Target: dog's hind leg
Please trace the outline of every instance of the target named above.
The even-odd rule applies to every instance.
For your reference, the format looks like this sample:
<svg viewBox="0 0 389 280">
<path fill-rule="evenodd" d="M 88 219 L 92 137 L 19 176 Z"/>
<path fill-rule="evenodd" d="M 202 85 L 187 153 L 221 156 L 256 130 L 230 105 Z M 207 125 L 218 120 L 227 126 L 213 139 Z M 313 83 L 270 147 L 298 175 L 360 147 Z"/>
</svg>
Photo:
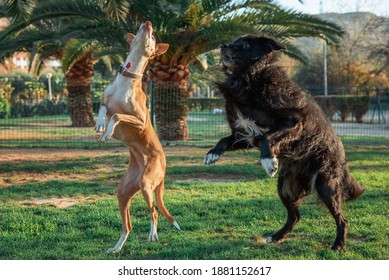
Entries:
<svg viewBox="0 0 389 280">
<path fill-rule="evenodd" d="M 158 240 L 157 226 L 158 222 L 158 214 L 153 204 L 153 192 L 151 188 L 147 187 L 141 187 L 141 190 L 144 197 L 147 205 L 150 212 L 151 221 L 150 228 L 150 233 L 148 239 L 149 242 L 159 241 Z"/>
<path fill-rule="evenodd" d="M 331 214 L 335 220 L 337 230 L 336 238 L 331 249 L 338 252 L 345 251 L 346 247 L 346 239 L 348 224 L 348 222 L 344 216 L 341 205 L 342 205 L 342 194 L 338 193 L 343 189 L 336 184 L 339 184 L 339 180 L 333 180 L 322 174 L 318 174 L 316 181 L 316 188 L 319 196 L 329 210 Z"/>
<path fill-rule="evenodd" d="M 276 156 L 274 154 L 270 146 L 270 144 L 266 137 L 262 137 L 259 141 L 260 153 L 261 151 L 260 156 L 261 157 L 260 161 L 263 168 L 269 176 L 274 177 L 278 169 L 278 160 Z"/>
<path fill-rule="evenodd" d="M 295 224 L 299 221 L 300 217 L 299 207 L 301 206 L 302 199 L 306 194 L 305 190 L 299 186 L 295 185 L 297 183 L 285 176 L 283 170 L 281 170 L 278 180 L 278 193 L 281 200 L 287 210 L 287 219 L 285 225 L 278 231 L 266 239 L 267 243 L 276 243 L 282 240 L 288 233 L 292 231 Z"/>
<path fill-rule="evenodd" d="M 114 247 L 107 250 L 107 253 L 115 253 L 120 251 L 128 236 L 132 229 L 132 226 L 130 216 L 130 207 L 132 199 L 139 190 L 139 184 L 130 181 L 130 175 L 128 171 L 123 177 L 119 185 L 117 197 L 119 205 L 119 210 L 121 215 L 122 223 L 122 233 L 117 243 Z"/>
</svg>

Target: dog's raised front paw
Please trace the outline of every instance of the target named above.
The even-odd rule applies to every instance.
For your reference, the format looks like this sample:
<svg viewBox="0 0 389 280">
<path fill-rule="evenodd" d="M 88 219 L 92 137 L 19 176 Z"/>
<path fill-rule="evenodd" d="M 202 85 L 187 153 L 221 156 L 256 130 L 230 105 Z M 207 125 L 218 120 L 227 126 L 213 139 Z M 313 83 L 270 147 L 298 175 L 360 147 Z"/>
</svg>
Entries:
<svg viewBox="0 0 389 280">
<path fill-rule="evenodd" d="M 271 158 L 265 158 L 261 159 L 261 162 L 262 166 L 266 172 L 269 176 L 274 177 L 278 169 L 278 159 L 275 157 Z"/>
<path fill-rule="evenodd" d="M 106 124 L 107 110 L 106 106 L 101 106 L 96 123 L 95 127 L 95 131 L 98 133 L 101 133 L 105 131 L 106 129 Z"/>
<path fill-rule="evenodd" d="M 220 155 L 213 153 L 208 153 L 208 154 L 204 156 L 204 164 L 209 165 L 217 161 L 220 157 Z"/>
<path fill-rule="evenodd" d="M 101 122 L 97 121 L 96 123 L 95 130 L 97 133 L 101 133 L 105 131 L 106 129 L 106 123 L 105 121 Z"/>
<path fill-rule="evenodd" d="M 114 133 L 114 130 L 117 124 L 117 122 L 116 124 L 112 118 L 111 118 L 104 133 L 99 137 L 98 141 L 100 141 L 104 142 L 109 141 L 112 137 Z"/>
<path fill-rule="evenodd" d="M 108 132 L 110 131 L 105 131 L 98 139 L 98 141 L 103 142 L 109 141 L 112 137 L 112 133 Z"/>
</svg>

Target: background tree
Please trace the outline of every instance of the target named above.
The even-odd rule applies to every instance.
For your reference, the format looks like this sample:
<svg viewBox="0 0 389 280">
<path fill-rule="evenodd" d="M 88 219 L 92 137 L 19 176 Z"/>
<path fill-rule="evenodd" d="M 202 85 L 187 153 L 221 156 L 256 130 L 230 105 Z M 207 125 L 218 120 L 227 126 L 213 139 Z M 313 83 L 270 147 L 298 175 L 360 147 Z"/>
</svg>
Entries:
<svg viewBox="0 0 389 280">
<path fill-rule="evenodd" d="M 364 51 L 368 52 L 368 59 L 374 63 L 377 67 L 371 73 L 373 78 L 379 77 L 388 79 L 389 75 L 389 38 L 387 35 L 389 32 L 389 17 L 376 17 L 367 28 L 367 34 L 370 34 L 371 38 L 370 42 L 374 42 L 374 44 L 370 44 L 364 47 Z M 387 86 L 389 83 L 386 83 Z"/>
<path fill-rule="evenodd" d="M 339 45 L 328 48 L 327 59 L 329 94 L 333 94 L 337 92 L 339 88 L 348 88 L 356 86 L 388 86 L 388 79 L 387 72 L 389 63 L 388 40 L 386 34 L 389 29 L 389 20 L 370 13 L 349 13 L 347 14 L 323 14 L 321 16 L 328 20 L 332 20 L 338 22 L 346 31 L 342 41 Z M 310 87 L 322 84 L 323 68 L 321 46 L 309 40 L 302 40 L 296 45 L 304 45 L 307 49 L 306 53 L 312 53 L 309 64 L 299 66 L 297 73 L 294 78 L 300 83 L 304 84 Z M 321 90 L 316 93 L 321 94 Z"/>
</svg>

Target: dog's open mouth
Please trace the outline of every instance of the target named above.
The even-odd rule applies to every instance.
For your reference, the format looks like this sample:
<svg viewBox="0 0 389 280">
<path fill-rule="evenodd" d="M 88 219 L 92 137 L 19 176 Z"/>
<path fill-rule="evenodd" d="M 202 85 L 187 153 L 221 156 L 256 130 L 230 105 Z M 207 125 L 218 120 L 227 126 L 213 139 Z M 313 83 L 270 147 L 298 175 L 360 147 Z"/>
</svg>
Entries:
<svg viewBox="0 0 389 280">
<path fill-rule="evenodd" d="M 228 54 L 222 54 L 221 57 L 221 61 L 223 65 L 224 66 L 229 68 L 233 68 L 238 66 L 242 64 L 242 59 L 238 57 L 233 56 Z"/>
</svg>

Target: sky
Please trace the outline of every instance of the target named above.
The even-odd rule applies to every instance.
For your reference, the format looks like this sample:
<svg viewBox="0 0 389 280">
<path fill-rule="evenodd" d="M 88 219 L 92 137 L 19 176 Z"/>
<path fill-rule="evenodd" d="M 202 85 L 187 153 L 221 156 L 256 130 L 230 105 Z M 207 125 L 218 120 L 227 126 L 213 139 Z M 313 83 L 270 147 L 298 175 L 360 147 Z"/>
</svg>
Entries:
<svg viewBox="0 0 389 280">
<path fill-rule="evenodd" d="M 304 0 L 302 5 L 299 0 L 276 0 L 280 5 L 286 8 L 292 8 L 295 10 L 311 14 L 316 14 L 320 13 L 320 2 L 322 2 L 322 9 L 324 13 L 333 12 L 339 13 L 356 12 L 356 11 L 363 12 L 371 12 L 377 15 L 382 16 L 389 17 L 389 0 Z"/>
</svg>

